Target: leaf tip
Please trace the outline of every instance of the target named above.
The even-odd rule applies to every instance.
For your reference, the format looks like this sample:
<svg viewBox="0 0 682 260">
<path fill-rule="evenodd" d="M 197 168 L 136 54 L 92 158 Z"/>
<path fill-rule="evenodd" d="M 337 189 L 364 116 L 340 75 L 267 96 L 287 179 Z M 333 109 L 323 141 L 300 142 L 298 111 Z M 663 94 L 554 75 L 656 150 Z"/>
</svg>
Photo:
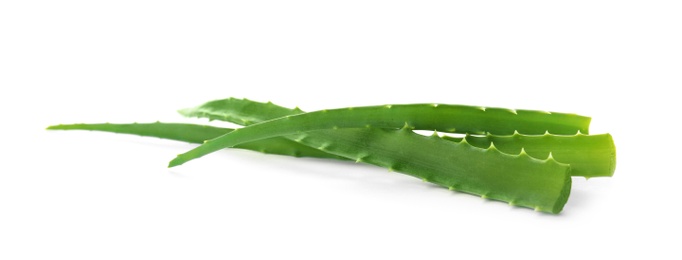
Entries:
<svg viewBox="0 0 682 260">
<path fill-rule="evenodd" d="M 190 108 L 183 108 L 176 111 L 181 115 L 187 117 L 193 116 L 194 109 Z"/>
<path fill-rule="evenodd" d="M 168 167 L 168 168 L 172 168 L 183 164 L 187 162 L 188 160 L 184 158 L 184 154 L 178 154 L 174 159 L 169 162 Z"/>
</svg>

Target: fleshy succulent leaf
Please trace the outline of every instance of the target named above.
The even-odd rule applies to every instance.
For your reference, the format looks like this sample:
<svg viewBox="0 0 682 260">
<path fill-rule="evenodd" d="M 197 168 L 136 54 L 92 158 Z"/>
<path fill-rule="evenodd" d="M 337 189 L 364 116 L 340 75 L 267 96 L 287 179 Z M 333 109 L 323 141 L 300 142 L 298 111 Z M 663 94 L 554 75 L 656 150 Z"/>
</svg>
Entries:
<svg viewBox="0 0 682 260">
<path fill-rule="evenodd" d="M 532 158 L 545 159 L 551 151 L 557 161 L 571 165 L 573 176 L 595 177 L 612 176 L 615 168 L 615 147 L 610 134 L 594 135 L 577 134 L 573 135 L 555 135 L 542 133 L 542 135 L 526 135 L 515 131 L 510 135 L 473 135 L 467 134 L 467 139 L 443 136 L 444 139 L 455 141 L 468 141 L 474 146 L 481 148 L 488 148 L 493 141 L 497 150 L 513 155 L 518 155 L 525 146 Z M 222 120 L 239 124 L 243 118 L 248 118 L 251 124 L 302 113 L 301 109 L 291 109 L 275 105 L 271 102 L 263 103 L 248 100 L 231 98 L 220 100 L 211 101 L 197 107 L 181 110 L 181 114 L 190 117 L 207 118 L 213 120 Z M 284 138 L 300 142 L 296 134 Z M 329 133 L 325 136 L 330 140 L 335 140 L 335 134 Z M 314 132 L 310 132 L 311 135 L 318 135 Z M 448 127 L 443 125 L 439 128 Z"/>
<path fill-rule="evenodd" d="M 95 124 L 82 124 L 56 125 L 46 128 L 49 130 L 85 130 L 109 132 L 161 138 L 199 144 L 232 131 L 234 129 L 192 124 L 166 123 L 156 122 L 154 123 L 112 124 L 111 123 Z M 285 138 L 277 137 L 242 144 L 234 147 L 235 148 L 250 150 L 270 154 L 284 155 L 298 157 L 307 157 L 331 159 L 349 160 L 346 158 L 334 155 L 313 148 Z"/>
</svg>

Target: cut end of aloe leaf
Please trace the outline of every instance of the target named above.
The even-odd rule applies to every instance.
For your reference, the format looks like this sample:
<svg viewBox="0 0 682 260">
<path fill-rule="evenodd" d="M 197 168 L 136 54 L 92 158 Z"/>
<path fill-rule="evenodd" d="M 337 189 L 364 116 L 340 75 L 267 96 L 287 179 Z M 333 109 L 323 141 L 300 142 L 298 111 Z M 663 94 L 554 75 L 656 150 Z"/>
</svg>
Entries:
<svg viewBox="0 0 682 260">
<path fill-rule="evenodd" d="M 563 209 L 569 198 L 572 184 L 571 176 L 570 171 L 571 173 L 571 169 L 570 167 L 565 171 L 567 171 L 565 183 L 566 183 L 561 192 L 557 200 L 557 202 L 551 211 L 552 214 L 559 214 Z"/>
<path fill-rule="evenodd" d="M 613 141 L 612 137 L 610 134 L 606 134 L 611 141 L 611 143 L 610 141 L 612 147 L 611 151 L 612 151 L 611 161 L 609 169 L 609 173 L 608 177 L 612 177 L 614 175 L 616 167 L 617 156 L 615 144 Z"/>
</svg>

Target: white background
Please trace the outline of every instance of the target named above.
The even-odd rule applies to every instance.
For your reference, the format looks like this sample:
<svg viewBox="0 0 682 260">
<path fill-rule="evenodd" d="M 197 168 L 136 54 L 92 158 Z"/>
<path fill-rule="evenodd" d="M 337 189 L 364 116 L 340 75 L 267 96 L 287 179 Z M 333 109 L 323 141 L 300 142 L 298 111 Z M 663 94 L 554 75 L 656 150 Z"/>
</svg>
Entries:
<svg viewBox="0 0 682 260">
<path fill-rule="evenodd" d="M 0 259 L 253 259 L 257 258 L 366 259 L 410 258 L 467 259 L 506 257 L 575 259 L 628 257 L 654 259 L 680 259 L 680 148 L 678 95 L 671 92 L 682 86 L 682 8 L 679 1 L 371 1 L 10 1 L 0 1 L 0 101 L 2 141 L 0 175 Z M 311 110 L 362 105 L 433 102 L 573 112 L 593 117 L 592 133 L 611 132 L 618 148 L 618 164 L 614 178 L 574 179 L 572 195 L 560 216 L 548 215 L 438 188 L 413 178 L 367 165 L 267 155 L 239 150 L 225 150 L 170 170 L 166 162 L 194 145 L 171 141 L 94 132 L 47 132 L 44 127 L 57 123 L 154 121 L 207 123 L 181 118 L 174 110 L 226 97 L 243 97 Z"/>
</svg>

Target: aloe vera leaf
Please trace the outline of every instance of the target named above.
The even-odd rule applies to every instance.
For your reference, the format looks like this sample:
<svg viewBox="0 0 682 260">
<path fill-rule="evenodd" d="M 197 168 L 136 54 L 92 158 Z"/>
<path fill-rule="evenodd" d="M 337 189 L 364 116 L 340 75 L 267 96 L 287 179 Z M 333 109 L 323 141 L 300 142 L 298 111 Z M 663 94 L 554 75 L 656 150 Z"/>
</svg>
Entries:
<svg viewBox="0 0 682 260">
<path fill-rule="evenodd" d="M 506 136 L 493 135 L 477 136 L 466 135 L 466 142 L 476 147 L 483 148 L 489 147 L 491 143 L 502 152 L 509 154 L 513 154 L 526 153 L 532 157 L 537 158 L 547 158 L 551 155 L 556 161 L 569 164 L 572 168 L 571 173 L 574 176 L 580 176 L 588 178 L 597 177 L 608 177 L 613 176 L 616 164 L 616 150 L 611 134 L 587 135 L 582 134 L 572 135 L 553 135 L 549 134 L 541 135 L 524 135 L 516 133 L 514 135 Z M 460 142 L 465 138 L 457 137 L 443 136 L 443 139 Z"/>
<path fill-rule="evenodd" d="M 424 137 L 406 129 L 398 130 L 364 128 L 362 129 L 338 129 L 314 131 L 293 136 L 298 142 L 332 154 L 375 165 L 406 174 L 447 188 L 480 196 L 489 199 L 504 201 L 512 205 L 531 208 L 542 212 L 559 213 L 569 198 L 571 183 L 569 167 L 550 158 L 543 160 L 532 158 L 526 154 L 510 155 L 499 152 L 494 146 L 487 149 L 476 148 L 466 143 L 456 143 L 436 137 Z M 277 106 L 271 103 L 266 104 L 248 101 L 233 100 L 239 105 L 228 110 L 219 106 L 212 112 L 207 111 L 183 110 L 182 114 L 208 117 L 240 122 L 243 117 L 253 122 L 262 121 L 262 117 L 273 115 L 286 115 L 287 111 L 294 114 L 298 111 Z M 228 112 L 220 115 L 217 111 Z"/>
<path fill-rule="evenodd" d="M 487 149 L 492 141 L 500 151 L 510 154 L 520 154 L 522 149 L 532 157 L 540 159 L 548 158 L 550 153 L 557 161 L 572 165 L 572 176 L 582 176 L 587 178 L 612 176 L 615 170 L 616 153 L 613 140 L 610 134 L 590 135 L 579 134 L 573 135 L 555 135 L 546 133 L 542 135 L 524 135 L 516 132 L 512 135 L 501 135 L 467 136 L 467 141 L 474 146 Z M 276 105 L 271 102 L 263 103 L 242 99 L 229 98 L 227 99 L 211 101 L 194 108 L 183 109 L 178 111 L 185 116 L 192 117 L 207 118 L 211 120 L 219 120 L 248 125 L 288 115 L 293 115 L 303 113 L 299 108 L 291 109 Z M 459 142 L 463 139 L 443 135 L 445 139 Z M 296 140 L 297 136 L 293 135 L 286 137 L 292 140 Z M 334 135 L 328 135 L 329 140 L 334 140 Z"/>
<path fill-rule="evenodd" d="M 589 178 L 594 177 L 612 176 L 615 169 L 615 149 L 612 138 L 609 134 L 592 135 L 562 136 L 550 135 L 532 136 L 516 134 L 511 136 L 488 135 L 484 136 L 466 136 L 467 142 L 475 147 L 484 148 L 489 147 L 491 142 L 502 152 L 509 154 L 519 154 L 522 150 L 532 157 L 540 159 L 547 158 L 551 150 L 554 160 L 572 165 L 571 175 Z M 109 123 L 101 124 L 78 124 L 49 126 L 49 130 L 86 130 L 110 132 L 162 138 L 199 144 L 229 132 L 234 129 L 190 124 L 166 123 L 150 123 L 114 124 Z M 343 160 L 350 160 L 349 158 L 333 155 L 294 141 L 299 137 L 295 135 L 287 138 L 281 137 L 271 138 L 243 144 L 236 146 L 236 148 L 262 152 L 268 154 Z M 225 108 L 220 111 L 214 110 L 210 114 L 205 112 L 204 116 L 215 115 L 219 112 L 227 114 L 234 110 Z M 252 102 L 252 108 L 277 106 L 276 105 Z M 263 110 L 257 109 L 245 114 L 256 120 L 256 114 Z M 463 138 L 458 137 L 442 136 L 447 140 L 461 142 Z M 332 133 L 326 136 L 331 140 L 337 140 Z M 321 135 L 312 131 L 311 135 Z M 237 116 L 235 121 L 242 121 Z"/>
<path fill-rule="evenodd" d="M 244 125 L 248 125 L 291 115 L 291 122 L 304 124 L 313 120 L 318 120 L 300 131 L 319 130 L 336 126 L 340 128 L 362 127 L 369 126 L 381 128 L 401 128 L 405 123 L 419 130 L 435 130 L 443 132 L 456 133 L 511 135 L 516 132 L 531 135 L 541 135 L 547 132 L 554 134 L 572 135 L 579 132 L 587 135 L 591 118 L 580 115 L 530 110 L 517 110 L 502 108 L 489 108 L 472 106 L 439 104 L 414 104 L 355 107 L 318 111 L 306 113 L 297 108 L 291 109 L 278 106 L 268 102 L 265 107 L 261 103 L 245 100 L 230 98 L 221 100 L 210 101 L 196 108 L 179 110 L 180 113 L 189 116 L 200 116 L 206 113 L 208 118 L 215 120 L 224 120 Z M 222 111 L 225 106 L 232 108 L 230 113 L 212 113 Z M 321 129 L 309 129 L 312 125 Z"/>
<path fill-rule="evenodd" d="M 560 212 L 567 201 L 571 186 L 570 167 L 566 164 L 558 163 L 551 157 L 545 160 L 535 159 L 524 153 L 513 155 L 502 153 L 492 145 L 486 149 L 477 148 L 465 142 L 452 142 L 436 136 L 430 137 L 421 136 L 412 132 L 410 127 L 406 126 L 400 130 L 382 129 L 372 127 L 364 128 L 334 128 L 297 134 L 297 141 L 327 152 L 350 158 L 355 158 L 357 162 L 364 162 L 388 168 L 395 171 L 411 175 L 442 186 L 519 206 L 533 208 L 539 211 L 554 213 Z M 225 136 L 237 134 L 255 125 L 236 130 L 229 134 L 209 141 L 203 145 L 218 141 Z M 251 138 L 259 139 L 248 134 L 244 136 L 237 135 L 235 143 Z M 175 166 L 178 158 L 183 159 L 181 155 L 168 166 Z M 278 118 L 265 123 L 279 122 Z M 335 140 L 330 140 L 329 136 L 334 136 Z M 269 133 L 259 133 L 265 136 Z"/>
<path fill-rule="evenodd" d="M 109 132 L 161 138 L 200 144 L 207 140 L 217 137 L 234 130 L 233 129 L 191 124 L 169 123 L 155 122 L 157 123 L 110 124 L 112 123 L 94 124 L 79 124 L 59 125 L 49 126 L 47 130 L 85 130 Z M 250 150 L 270 154 L 284 155 L 298 157 L 306 157 L 347 160 L 347 158 L 334 155 L 310 147 L 285 138 L 277 137 L 241 144 L 233 148 Z"/>
<path fill-rule="evenodd" d="M 571 186 L 570 169 L 568 165 L 559 163 L 551 158 L 544 160 L 535 159 L 525 154 L 511 155 L 500 152 L 493 146 L 483 149 L 472 146 L 465 142 L 456 143 L 434 136 L 430 137 L 419 135 L 406 128 L 399 130 L 371 128 L 349 129 L 323 130 L 298 135 L 299 142 L 333 154 L 349 158 L 355 158 L 356 162 L 363 162 L 387 168 L 392 171 L 403 173 L 450 189 L 480 196 L 484 198 L 507 202 L 511 205 L 532 208 L 538 211 L 553 213 L 559 213 L 567 201 Z M 333 139 L 327 138 L 334 135 Z"/>
<path fill-rule="evenodd" d="M 590 118 L 571 114 L 545 114 L 535 111 L 528 111 L 522 110 L 511 112 L 507 109 L 481 109 L 467 106 L 449 105 L 417 104 L 413 105 L 393 105 L 347 108 L 317 111 L 308 113 L 289 116 L 251 125 L 231 132 L 220 137 L 208 141 L 198 147 L 178 156 L 169 163 L 169 167 L 173 167 L 221 149 L 256 140 L 311 131 L 329 129 L 368 127 L 387 128 L 398 128 L 402 125 L 407 125 L 415 129 L 430 129 L 443 130 L 450 132 L 462 131 L 466 132 L 478 132 L 498 134 L 512 133 L 516 132 L 515 127 L 521 132 L 530 134 L 555 133 L 587 131 Z M 581 129 L 572 124 L 580 122 L 585 123 Z"/>
</svg>

